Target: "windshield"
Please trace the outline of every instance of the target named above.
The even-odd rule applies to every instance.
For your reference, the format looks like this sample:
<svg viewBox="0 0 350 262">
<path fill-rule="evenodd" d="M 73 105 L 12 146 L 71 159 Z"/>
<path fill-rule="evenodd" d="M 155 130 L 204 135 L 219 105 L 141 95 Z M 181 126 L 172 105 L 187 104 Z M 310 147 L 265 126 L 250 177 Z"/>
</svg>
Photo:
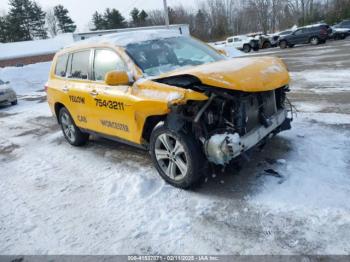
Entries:
<svg viewBox="0 0 350 262">
<path fill-rule="evenodd" d="M 126 46 L 126 51 L 133 60 L 141 69 L 146 75 L 152 76 L 174 70 L 181 67 L 194 66 L 226 59 L 214 50 L 199 41 L 196 40 L 189 37 L 173 37 L 171 38 L 158 39 L 130 44 Z"/>
</svg>

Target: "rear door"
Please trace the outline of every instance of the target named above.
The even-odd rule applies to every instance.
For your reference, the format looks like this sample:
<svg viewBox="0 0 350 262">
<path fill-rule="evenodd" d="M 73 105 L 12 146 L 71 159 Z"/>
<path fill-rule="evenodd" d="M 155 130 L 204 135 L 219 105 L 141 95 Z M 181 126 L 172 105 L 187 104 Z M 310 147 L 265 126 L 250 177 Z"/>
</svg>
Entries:
<svg viewBox="0 0 350 262">
<path fill-rule="evenodd" d="M 307 36 L 307 32 L 308 32 L 306 28 L 305 28 L 297 30 L 293 34 L 293 36 L 290 41 L 293 44 L 299 44 L 306 43 L 308 38 Z"/>
<path fill-rule="evenodd" d="M 65 87 L 65 91 L 68 95 L 69 103 L 69 107 L 68 109 L 74 120 L 77 126 L 84 128 L 90 129 L 92 127 L 91 114 L 93 115 L 95 113 L 90 109 L 93 107 L 94 101 L 90 95 L 91 90 L 90 85 L 91 73 L 91 69 L 92 49 L 83 50 L 70 53 L 68 60 L 67 71 L 67 81 Z"/>
<path fill-rule="evenodd" d="M 101 133 L 122 138 L 128 140 L 132 140 L 132 136 L 136 123 L 133 110 L 134 101 L 130 93 L 130 86 L 126 85 L 110 86 L 106 85 L 104 80 L 107 73 L 111 71 L 127 71 L 127 67 L 125 63 L 116 51 L 108 48 L 98 48 L 94 50 L 93 69 L 93 82 L 91 86 L 94 94 L 94 105 L 96 129 Z"/>
</svg>

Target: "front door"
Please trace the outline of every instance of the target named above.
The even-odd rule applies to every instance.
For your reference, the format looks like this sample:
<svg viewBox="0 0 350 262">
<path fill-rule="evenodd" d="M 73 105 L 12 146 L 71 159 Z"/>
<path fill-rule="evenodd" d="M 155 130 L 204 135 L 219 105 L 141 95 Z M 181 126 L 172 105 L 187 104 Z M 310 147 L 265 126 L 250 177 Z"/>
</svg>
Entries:
<svg viewBox="0 0 350 262">
<path fill-rule="evenodd" d="M 96 114 L 95 123 L 98 132 L 105 134 L 122 138 L 128 140 L 132 140 L 132 136 L 136 123 L 133 112 L 133 100 L 130 91 L 131 87 L 127 85 L 111 86 L 106 85 L 104 81 L 106 74 L 111 71 L 127 71 L 127 67 L 125 63 L 118 54 L 114 50 L 105 48 L 106 49 L 97 49 L 94 51 L 93 68 L 93 81 L 91 85 L 91 90 L 94 94 L 94 106 Z"/>
</svg>

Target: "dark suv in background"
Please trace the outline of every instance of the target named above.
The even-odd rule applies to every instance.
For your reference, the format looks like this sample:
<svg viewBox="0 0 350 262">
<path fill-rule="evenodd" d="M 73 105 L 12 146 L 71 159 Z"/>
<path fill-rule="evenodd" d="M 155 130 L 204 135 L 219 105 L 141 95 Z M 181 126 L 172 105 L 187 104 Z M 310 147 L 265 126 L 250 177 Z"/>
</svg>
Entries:
<svg viewBox="0 0 350 262">
<path fill-rule="evenodd" d="M 298 28 L 290 34 L 282 36 L 280 36 L 279 43 L 280 48 L 293 47 L 294 45 L 301 44 L 306 44 L 310 43 L 314 45 L 320 44 L 321 43 L 325 43 L 327 39 L 328 39 L 332 32 L 332 30 L 329 25 L 325 24 L 316 24 Z"/>
</svg>

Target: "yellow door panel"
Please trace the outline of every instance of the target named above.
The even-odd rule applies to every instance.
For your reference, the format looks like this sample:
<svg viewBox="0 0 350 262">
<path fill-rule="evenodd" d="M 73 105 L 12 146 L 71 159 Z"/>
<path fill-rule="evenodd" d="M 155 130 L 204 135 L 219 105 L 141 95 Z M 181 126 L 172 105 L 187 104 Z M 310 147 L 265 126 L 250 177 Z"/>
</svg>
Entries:
<svg viewBox="0 0 350 262">
<path fill-rule="evenodd" d="M 114 136 L 117 136 L 124 139 L 133 141 L 132 135 L 136 128 L 133 108 L 134 102 L 130 97 L 130 86 L 108 86 L 102 83 L 92 83 L 92 88 L 95 93 L 94 99 L 94 103 L 90 111 L 96 111 L 93 129 L 101 133 Z"/>
</svg>

